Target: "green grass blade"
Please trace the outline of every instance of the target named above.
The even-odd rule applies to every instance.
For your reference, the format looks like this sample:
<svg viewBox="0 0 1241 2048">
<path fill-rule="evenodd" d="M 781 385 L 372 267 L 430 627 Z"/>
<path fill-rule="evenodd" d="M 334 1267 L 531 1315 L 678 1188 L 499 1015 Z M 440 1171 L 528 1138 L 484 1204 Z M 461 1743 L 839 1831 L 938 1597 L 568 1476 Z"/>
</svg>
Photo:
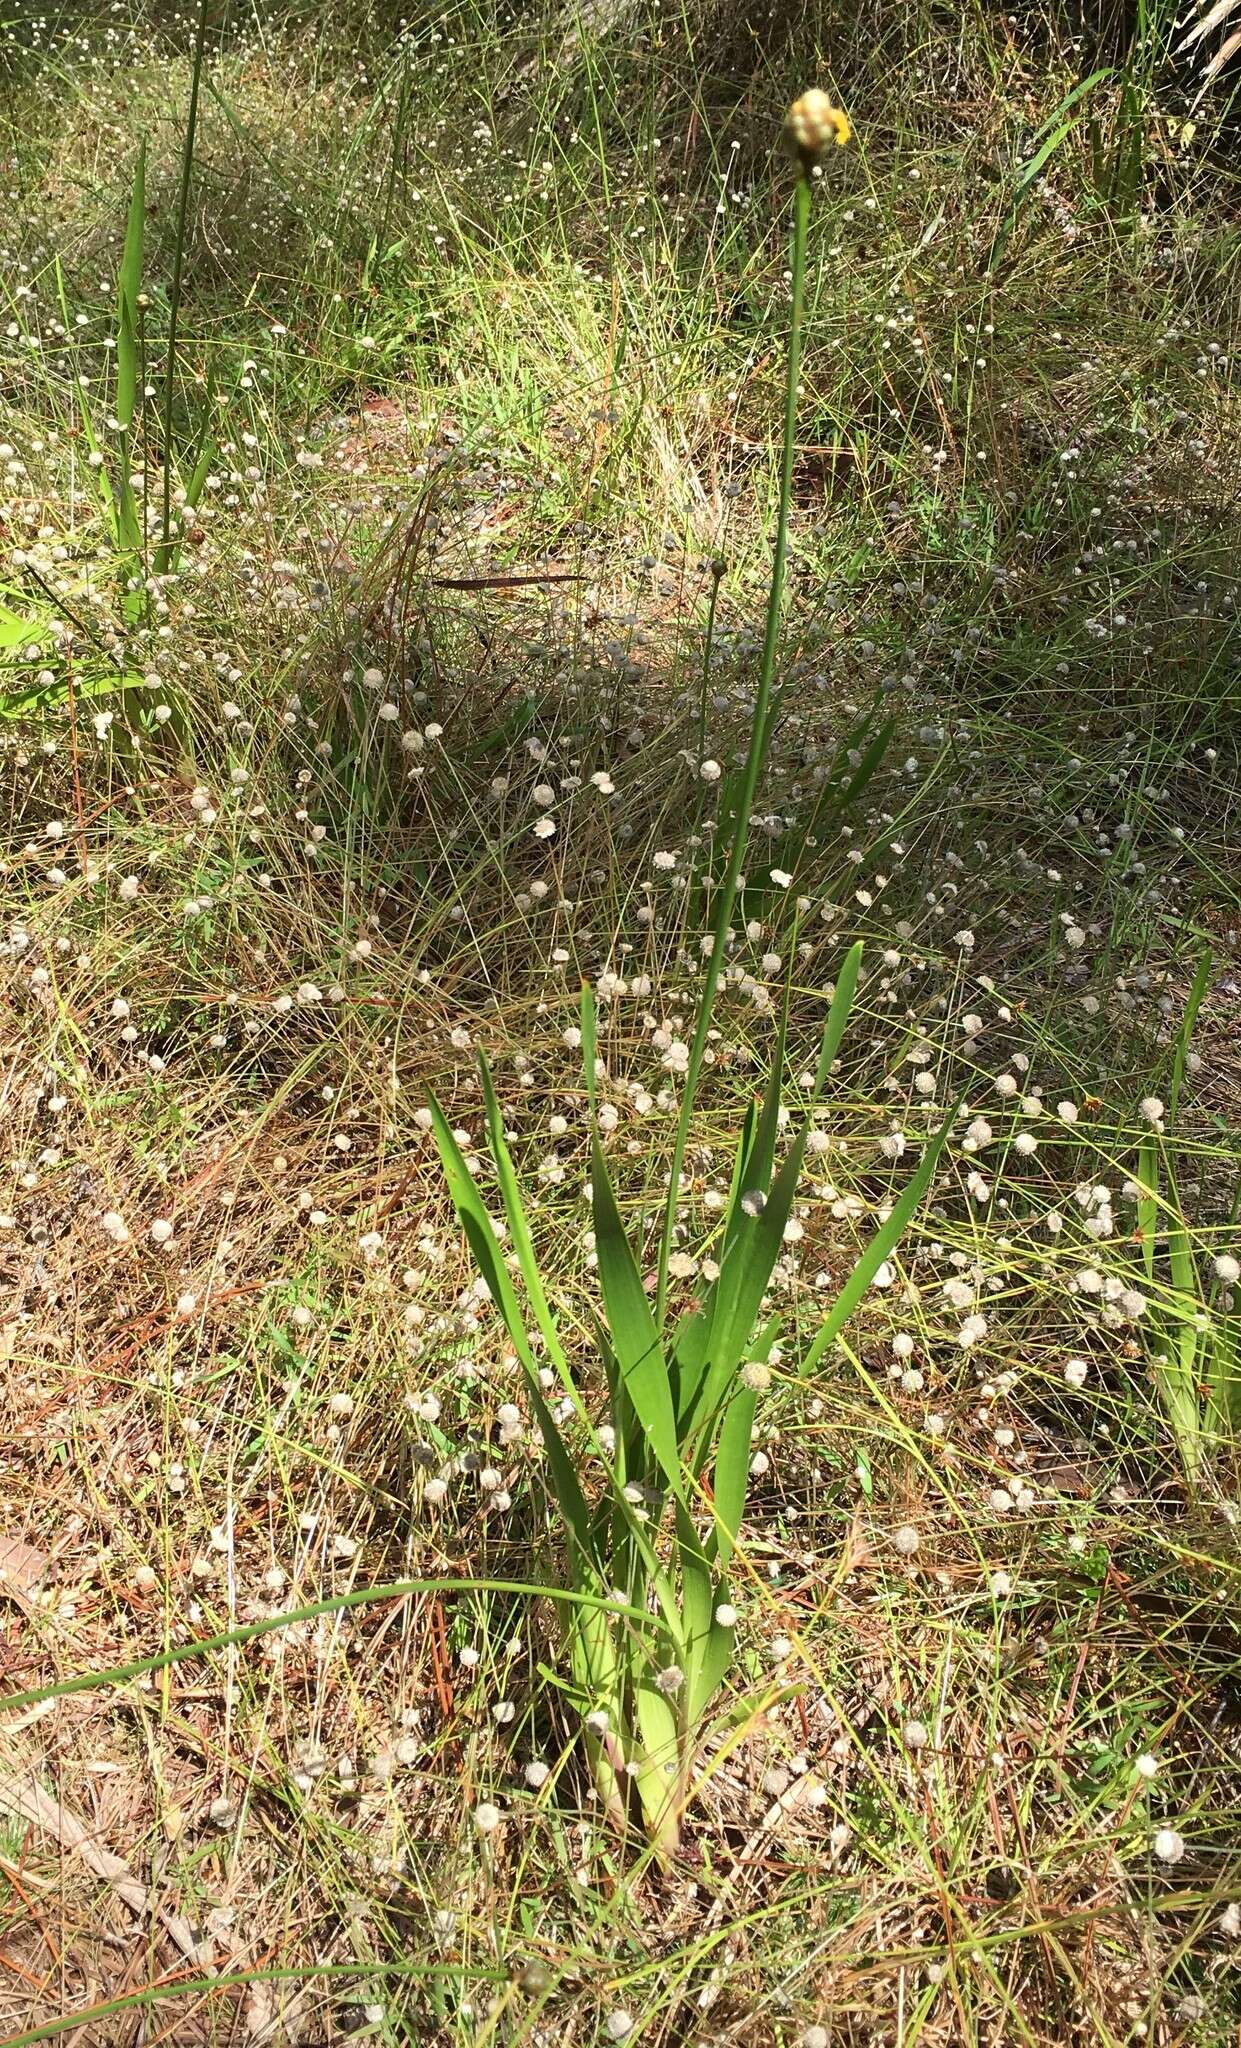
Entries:
<svg viewBox="0 0 1241 2048">
<path fill-rule="evenodd" d="M 1200 959 L 1176 1038 L 1169 1092 L 1168 1115 L 1167 1120 L 1169 1130 L 1173 1127 L 1177 1116 L 1190 1045 L 1199 1010 L 1208 985 L 1212 963 L 1212 952 L 1207 948 Z"/>
<path fill-rule="evenodd" d="M 852 804 L 865 790 L 885 756 L 895 729 L 895 719 L 889 718 L 880 725 L 857 766 L 853 771 L 838 801 L 842 809 Z"/>
<path fill-rule="evenodd" d="M 1101 67 L 1079 82 L 1062 100 L 1038 133 L 1042 138 L 1032 157 L 1022 164 L 1014 179 L 1012 202 L 1008 213 L 995 238 L 988 263 L 988 269 L 994 268 L 1017 222 L 1025 197 L 1047 163 L 1071 132 L 1086 110 L 1080 104 L 1113 74 L 1109 67 Z"/>
</svg>

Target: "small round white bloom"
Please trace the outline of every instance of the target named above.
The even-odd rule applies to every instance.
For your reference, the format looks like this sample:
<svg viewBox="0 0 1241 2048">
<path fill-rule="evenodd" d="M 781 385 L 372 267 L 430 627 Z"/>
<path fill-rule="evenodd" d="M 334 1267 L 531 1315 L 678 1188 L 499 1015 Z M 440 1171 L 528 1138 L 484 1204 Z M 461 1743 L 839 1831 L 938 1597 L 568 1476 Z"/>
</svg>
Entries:
<svg viewBox="0 0 1241 2048">
<path fill-rule="evenodd" d="M 700 778 L 705 782 L 710 783 L 718 782 L 722 773 L 721 765 L 718 761 L 708 758 L 702 762 L 699 771 Z"/>
<path fill-rule="evenodd" d="M 1139 1106 L 1140 1113 L 1144 1120 L 1154 1126 L 1159 1126 L 1165 1114 L 1165 1105 L 1161 1098 L 1154 1096 L 1148 1096 L 1142 1100 Z"/>
<path fill-rule="evenodd" d="M 1075 1389 L 1082 1389 L 1088 1377 L 1089 1367 L 1087 1360 L 1080 1358 L 1069 1359 L 1063 1370 L 1063 1377 L 1067 1385 Z"/>
<path fill-rule="evenodd" d="M 1148 1781 L 1154 1779 L 1158 1772 L 1159 1768 L 1158 1760 L 1149 1753 L 1144 1753 L 1136 1759 L 1134 1767 L 1137 1776 Z"/>
<path fill-rule="evenodd" d="M 609 2013 L 605 2020 L 605 2029 L 610 2041 L 620 2041 L 626 2038 L 632 2030 L 634 2023 L 630 2014 L 621 2007 Z"/>
<path fill-rule="evenodd" d="M 152 1242 L 158 1246 L 166 1245 L 172 1238 L 174 1234 L 174 1227 L 171 1221 L 165 1218 L 158 1218 L 150 1224 L 149 1235 Z"/>
<path fill-rule="evenodd" d="M 911 1525 L 903 1525 L 895 1531 L 893 1538 L 894 1547 L 900 1555 L 907 1557 L 915 1554 L 920 1546 L 920 1536 L 916 1528 Z"/>
<path fill-rule="evenodd" d="M 538 1790 L 546 1781 L 550 1774 L 550 1768 L 544 1761 L 535 1759 L 531 1761 L 526 1767 L 524 1775 L 527 1786 L 533 1790 Z"/>
<path fill-rule="evenodd" d="M 801 2048 L 829 2048 L 829 2037 L 827 2029 L 821 2025 L 815 2023 L 806 2027 L 801 2038 Z"/>
<path fill-rule="evenodd" d="M 1214 1273 L 1225 1285 L 1234 1285 L 1241 1277 L 1241 1264 L 1236 1257 L 1229 1254 L 1221 1254 L 1214 1259 Z"/>
<path fill-rule="evenodd" d="M 721 1628 L 730 1629 L 735 1627 L 738 1618 L 737 1611 L 731 1604 L 722 1602 L 714 1610 L 714 1620 Z"/>
<path fill-rule="evenodd" d="M 487 1835 L 494 1831 L 499 1824 L 501 1817 L 499 1807 L 488 1801 L 482 1801 L 475 1807 L 473 1816 L 475 1828 L 482 1834 Z"/>
<path fill-rule="evenodd" d="M 925 1724 L 917 1720 L 911 1720 L 904 1727 L 904 1740 L 907 1748 L 915 1753 L 926 1747 L 930 1739 L 930 1734 Z"/>
<path fill-rule="evenodd" d="M 1153 1839 L 1152 1845 L 1155 1856 L 1161 1861 L 1172 1864 L 1181 1860 L 1184 1855 L 1186 1845 L 1183 1837 L 1175 1829 L 1165 1828 L 1157 1831 Z"/>
</svg>

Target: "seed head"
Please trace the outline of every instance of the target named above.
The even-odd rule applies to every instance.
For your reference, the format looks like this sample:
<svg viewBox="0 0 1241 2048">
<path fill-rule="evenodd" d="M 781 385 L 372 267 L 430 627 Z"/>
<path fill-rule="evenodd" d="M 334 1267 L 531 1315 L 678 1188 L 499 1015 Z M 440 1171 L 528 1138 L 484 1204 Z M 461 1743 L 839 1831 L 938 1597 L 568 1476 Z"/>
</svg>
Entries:
<svg viewBox="0 0 1241 2048">
<path fill-rule="evenodd" d="M 847 116 L 820 89 L 812 89 L 801 96 L 790 108 L 787 123 L 789 136 L 803 163 L 807 170 L 829 145 L 845 146 L 853 134 Z"/>
</svg>

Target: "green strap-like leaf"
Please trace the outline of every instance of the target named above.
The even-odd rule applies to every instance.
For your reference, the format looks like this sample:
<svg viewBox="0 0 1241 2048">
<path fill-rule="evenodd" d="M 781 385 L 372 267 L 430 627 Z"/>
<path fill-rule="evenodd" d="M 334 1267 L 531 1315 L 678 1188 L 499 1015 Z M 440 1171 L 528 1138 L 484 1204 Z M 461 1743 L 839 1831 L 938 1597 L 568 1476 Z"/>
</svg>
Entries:
<svg viewBox="0 0 1241 2048">
<path fill-rule="evenodd" d="M 571 1384 L 566 1360 L 540 1274 L 528 1222 L 504 1133 L 503 1118 L 485 1057 L 480 1052 L 479 1064 L 488 1128 L 489 1146 L 496 1171 L 505 1213 L 528 1300 L 549 1352 L 571 1397 L 576 1400 L 576 1390 Z"/>
<path fill-rule="evenodd" d="M 667 1364 L 654 1319 L 619 1213 L 598 1136 L 592 1134 L 592 1204 L 599 1271 L 612 1344 L 629 1400 L 643 1428 L 656 1462 L 673 1493 L 680 1498 L 682 1483 L 675 1416 Z"/>
<path fill-rule="evenodd" d="M 721 1567 L 726 1568 L 731 1560 L 744 1509 L 748 1483 L 753 1421 L 757 1402 L 757 1392 L 739 1384 L 728 1403 L 720 1428 L 714 1471 L 715 1550 Z"/>
<path fill-rule="evenodd" d="M 127 433 L 133 421 L 139 374 L 139 298 L 142 287 L 144 219 L 145 213 L 145 142 L 139 146 L 131 192 L 118 284 L 118 331 L 116 341 L 117 382 L 115 410 L 117 421 L 123 433 Z"/>
<path fill-rule="evenodd" d="M 1154 1133 L 1149 1131 L 1141 1140 L 1139 1146 L 1139 1167 L 1140 1191 L 1137 1202 L 1136 1219 L 1140 1240 L 1143 1265 L 1148 1283 L 1154 1280 L 1156 1238 L 1158 1222 L 1159 1156 Z"/>
<path fill-rule="evenodd" d="M 813 1371 L 829 1346 L 841 1332 L 872 1282 L 879 1268 L 894 1249 L 918 1206 L 930 1182 L 957 1115 L 959 1104 L 949 1114 L 926 1149 L 914 1174 L 885 1222 L 870 1240 L 816 1335 L 800 1365 L 800 1372 L 805 1375 Z"/>
<path fill-rule="evenodd" d="M 675 1341 L 675 1357 L 678 1373 L 676 1398 L 679 1428 L 692 1406 L 710 1350 L 710 1336 L 719 1287 L 718 1278 L 710 1284 L 699 1308 L 684 1318 L 678 1329 Z M 758 1109 L 757 1101 L 751 1101 L 747 1108 L 742 1130 L 735 1153 L 719 1259 L 721 1270 L 727 1264 L 731 1248 L 744 1215 L 739 1198 L 752 1184 L 750 1171 Z"/>
<path fill-rule="evenodd" d="M 780 1252 L 798 1186 L 811 1118 L 844 1036 L 860 973 L 862 949 L 860 941 L 851 948 L 840 970 L 821 1041 L 812 1096 L 800 1131 L 758 1216 L 740 1215 L 729 1264 L 720 1275 L 709 1340 L 709 1362 L 688 1417 L 691 1427 L 705 1426 L 705 1441 L 710 1441 L 710 1418 L 725 1395 L 743 1357 L 751 1356 L 762 1301 Z M 701 1469 L 701 1459 L 694 1459 L 694 1470 Z"/>
<path fill-rule="evenodd" d="M 575 1541 L 575 1574 L 587 1567 L 597 1576 L 598 1560 L 592 1535 L 590 1514 L 572 1460 L 542 1392 L 519 1304 L 494 1235 L 489 1216 L 438 1100 L 432 1095 L 429 1099 L 435 1137 L 453 1201 L 480 1270 L 523 1367 L 528 1394 L 543 1440 L 557 1502 Z"/>
</svg>

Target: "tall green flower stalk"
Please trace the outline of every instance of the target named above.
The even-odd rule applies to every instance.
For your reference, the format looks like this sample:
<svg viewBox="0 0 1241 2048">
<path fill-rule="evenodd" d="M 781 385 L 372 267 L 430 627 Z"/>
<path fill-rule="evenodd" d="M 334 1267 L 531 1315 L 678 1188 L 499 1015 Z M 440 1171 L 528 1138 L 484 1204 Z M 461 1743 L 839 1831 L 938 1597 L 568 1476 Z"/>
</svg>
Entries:
<svg viewBox="0 0 1241 2048">
<path fill-rule="evenodd" d="M 727 953 L 731 919 L 736 901 L 749 832 L 750 814 L 770 743 L 772 696 L 786 576 L 788 528 L 796 437 L 797 394 L 800 370 L 813 159 L 803 155 L 794 198 L 792 241 L 792 290 L 778 509 L 764 639 L 749 747 L 738 797 L 732 841 L 722 882 L 715 893 L 712 941 L 681 1098 L 659 1251 L 657 1305 L 661 1315 L 666 1304 L 669 1260 L 673 1244 L 681 1178 L 696 1094 L 719 982 Z"/>
<path fill-rule="evenodd" d="M 165 574 L 172 558 L 172 447 L 178 329 L 182 293 L 184 257 L 188 231 L 190 197 L 196 141 L 201 79 L 203 73 L 210 0 L 200 0 L 191 71 L 190 95 L 183 143 L 169 308 L 168 332 L 163 401 L 163 444 L 160 570 Z"/>
<path fill-rule="evenodd" d="M 794 1203 L 811 1123 L 844 1035 L 860 972 L 862 946 L 854 945 L 840 966 L 807 1102 L 778 1167 L 786 1008 L 762 1100 L 752 1104 L 742 1126 L 710 1283 L 688 1313 L 674 1317 L 668 1303 L 669 1260 L 691 1118 L 747 844 L 750 814 L 770 742 L 787 543 L 813 168 L 824 146 L 848 139 L 848 123 L 821 93 L 799 100 L 789 120 L 800 163 L 793 213 L 793 283 L 779 505 L 765 633 L 750 739 L 724 875 L 715 897 L 711 945 L 681 1101 L 654 1284 L 649 1290 L 621 1216 L 598 1131 L 596 1003 L 589 987 L 581 999 L 583 1073 L 591 1115 L 591 1199 L 603 1314 L 596 1322 L 597 1353 L 608 1392 L 608 1429 L 595 1425 L 578 1360 L 567 1352 L 542 1274 L 490 1074 L 482 1062 L 488 1141 L 516 1276 L 442 1108 L 431 1101 L 436 1138 L 457 1213 L 521 1367 L 545 1453 L 547 1483 L 559 1513 L 549 1531 L 560 1571 L 581 1597 L 565 1626 L 565 1652 L 596 1790 L 618 1826 L 639 1816 L 657 1855 L 671 1856 L 696 1788 L 697 1761 L 708 1712 L 733 1662 L 737 1621 L 729 1583 L 748 1490 L 753 1422 L 781 1324 L 764 1303 Z M 946 1124 L 868 1245 L 799 1362 L 813 1371 L 893 1249 L 931 1178 Z M 579 1474 L 580 1442 L 588 1443 L 605 1478 L 597 1497 L 590 1497 Z"/>
</svg>

